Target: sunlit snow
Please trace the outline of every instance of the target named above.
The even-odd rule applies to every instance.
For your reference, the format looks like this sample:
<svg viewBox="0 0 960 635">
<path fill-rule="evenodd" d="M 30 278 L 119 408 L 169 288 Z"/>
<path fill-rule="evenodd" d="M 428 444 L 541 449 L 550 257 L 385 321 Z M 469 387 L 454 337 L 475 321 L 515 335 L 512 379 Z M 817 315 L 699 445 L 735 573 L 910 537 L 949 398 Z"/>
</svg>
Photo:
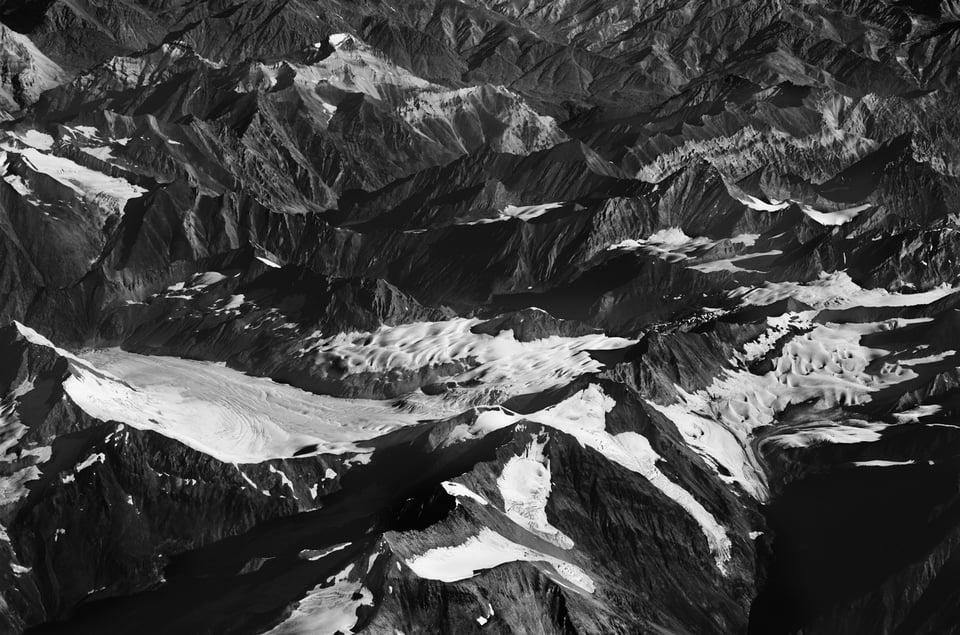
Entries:
<svg viewBox="0 0 960 635">
<path fill-rule="evenodd" d="M 538 439 L 531 442 L 521 455 L 512 457 L 504 466 L 497 483 L 504 505 L 504 511 L 512 521 L 531 532 L 563 549 L 570 549 L 575 545 L 571 539 L 549 523 L 546 513 L 546 508 L 552 487 L 549 460 L 544 454 L 544 446 L 547 441 Z"/>
<path fill-rule="evenodd" d="M 298 602 L 291 615 L 280 624 L 266 633 L 271 635 L 333 635 L 351 633 L 358 620 L 357 610 L 360 606 L 373 606 L 373 594 L 363 586 L 361 581 L 352 580 L 355 565 L 351 565 L 331 579 L 312 588 L 303 599 Z"/>
<path fill-rule="evenodd" d="M 64 383 L 65 391 L 80 408 L 97 419 L 127 423 L 139 429 L 154 430 L 225 462 L 250 463 L 291 456 L 307 447 L 317 446 L 316 452 L 341 453 L 371 451 L 356 447 L 357 442 L 377 437 L 398 427 L 417 423 L 417 417 L 397 410 L 387 401 L 344 399 L 315 395 L 268 379 L 249 376 L 220 364 L 159 356 L 145 356 L 114 349 L 92 351 L 81 359 L 61 349 L 56 350 L 69 360 L 70 376 Z M 51 342 L 21 324 L 20 331 L 34 343 L 52 347 Z"/>
<path fill-rule="evenodd" d="M 489 528 L 483 528 L 479 533 L 458 546 L 434 548 L 405 562 L 415 574 L 422 578 L 453 582 L 469 578 L 483 571 L 511 562 L 523 561 L 528 562 L 541 562 L 550 566 L 555 573 L 578 589 L 590 593 L 594 593 L 595 585 L 591 578 L 579 567 L 568 562 L 511 541 Z"/>
<path fill-rule="evenodd" d="M 614 435 L 605 430 L 605 416 L 615 405 L 614 400 L 605 394 L 599 386 L 593 384 L 554 406 L 526 415 L 514 414 L 502 408 L 481 410 L 473 426 L 460 426 L 451 433 L 450 444 L 466 438 L 477 437 L 524 420 L 533 422 L 559 430 L 576 438 L 583 446 L 591 448 L 610 460 L 645 477 L 651 484 L 675 502 L 696 520 L 716 558 L 718 568 L 725 573 L 730 556 L 731 543 L 726 530 L 701 503 L 686 490 L 669 479 L 656 465 L 661 458 L 650 446 L 646 438 L 636 433 L 625 432 Z M 535 526 L 546 520 L 538 516 L 531 522 Z M 537 529 L 554 529 L 548 525 Z M 534 506 L 532 502 L 528 508 L 532 513 Z M 521 524 L 529 520 L 522 519 Z"/>
</svg>

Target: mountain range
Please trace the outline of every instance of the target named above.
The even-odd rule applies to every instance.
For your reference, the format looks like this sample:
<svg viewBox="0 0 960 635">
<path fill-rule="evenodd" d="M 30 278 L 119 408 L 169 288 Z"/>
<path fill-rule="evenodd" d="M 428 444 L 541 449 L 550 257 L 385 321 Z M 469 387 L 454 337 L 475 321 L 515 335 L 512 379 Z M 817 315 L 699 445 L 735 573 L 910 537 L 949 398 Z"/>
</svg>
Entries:
<svg viewBox="0 0 960 635">
<path fill-rule="evenodd" d="M 0 633 L 370 634 L 960 634 L 960 10 L 956 0 L 7 0 L 0 11 Z"/>
</svg>

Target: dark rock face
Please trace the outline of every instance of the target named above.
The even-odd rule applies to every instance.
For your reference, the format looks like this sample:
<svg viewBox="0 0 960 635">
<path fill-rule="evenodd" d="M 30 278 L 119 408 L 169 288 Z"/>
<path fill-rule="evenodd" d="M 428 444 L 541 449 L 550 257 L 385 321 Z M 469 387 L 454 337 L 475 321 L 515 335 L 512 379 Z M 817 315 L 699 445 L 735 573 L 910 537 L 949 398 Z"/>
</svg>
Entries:
<svg viewBox="0 0 960 635">
<path fill-rule="evenodd" d="M 960 527 L 957 461 L 960 144 L 960 6 L 956 2 L 509 0 L 315 1 L 0 1 L 0 632 L 195 633 L 943 633 L 957 630 Z"/>
</svg>

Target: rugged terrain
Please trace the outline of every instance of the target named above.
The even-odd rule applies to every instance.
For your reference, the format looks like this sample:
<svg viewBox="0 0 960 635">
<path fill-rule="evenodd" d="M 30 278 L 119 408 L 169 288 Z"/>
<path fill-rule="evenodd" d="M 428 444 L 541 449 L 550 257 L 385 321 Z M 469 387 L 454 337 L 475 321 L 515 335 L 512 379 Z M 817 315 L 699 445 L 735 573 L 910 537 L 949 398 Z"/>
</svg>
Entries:
<svg viewBox="0 0 960 635">
<path fill-rule="evenodd" d="M 960 631 L 960 4 L 952 0 L 522 0 L 20 0 L 0 7 L 0 633 L 365 633 L 938 634 Z"/>
</svg>

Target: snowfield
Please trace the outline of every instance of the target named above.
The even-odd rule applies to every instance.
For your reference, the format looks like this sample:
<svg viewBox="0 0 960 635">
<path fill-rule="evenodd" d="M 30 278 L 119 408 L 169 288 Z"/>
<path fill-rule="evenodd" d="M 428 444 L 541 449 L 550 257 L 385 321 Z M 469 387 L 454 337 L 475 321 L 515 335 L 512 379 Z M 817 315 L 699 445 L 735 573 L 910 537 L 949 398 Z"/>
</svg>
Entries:
<svg viewBox="0 0 960 635">
<path fill-rule="evenodd" d="M 479 533 L 458 546 L 434 548 L 405 562 L 418 577 L 449 582 L 453 582 L 469 578 L 481 572 L 507 563 L 519 561 L 548 564 L 552 570 L 553 577 L 559 576 L 561 582 L 578 590 L 592 594 L 596 588 L 593 580 L 578 566 L 516 543 L 488 528 L 483 528 Z"/>
<path fill-rule="evenodd" d="M 525 450 L 523 455 L 512 457 L 504 467 L 497 483 L 504 505 L 504 512 L 513 522 L 534 534 L 563 549 L 572 549 L 574 544 L 571 539 L 549 523 L 546 513 L 546 508 L 552 487 L 549 459 L 543 454 L 547 439 L 539 439 L 532 442 Z"/>
<path fill-rule="evenodd" d="M 448 443 L 481 436 L 522 421 L 531 421 L 571 435 L 583 446 L 593 449 L 611 461 L 646 478 L 650 483 L 687 512 L 699 525 L 715 558 L 718 569 L 724 573 L 731 556 L 731 543 L 726 530 L 694 496 L 668 478 L 656 465 L 662 459 L 652 448 L 646 438 L 634 432 L 611 434 L 605 430 L 605 416 L 616 403 L 597 385 L 592 385 L 553 406 L 531 414 L 519 415 L 502 408 L 481 410 L 473 425 L 458 426 L 450 435 Z M 507 507 L 507 515 L 519 525 L 563 548 L 570 548 L 567 537 L 549 524 L 543 511 L 549 494 L 548 484 L 543 482 L 544 474 L 549 479 L 549 473 L 526 464 L 523 485 L 508 463 L 508 468 L 498 482 Z M 540 462 L 541 451 L 533 449 L 523 458 Z"/>
<path fill-rule="evenodd" d="M 466 410 L 475 405 L 499 403 L 510 396 L 535 392 L 564 385 L 580 375 L 601 371 L 603 365 L 591 356 L 589 351 L 622 349 L 635 344 L 635 340 L 596 334 L 574 337 L 553 336 L 528 342 L 517 341 L 510 329 L 493 335 L 471 333 L 471 328 L 483 321 L 478 319 L 456 318 L 446 321 L 414 323 L 396 326 L 384 326 L 373 332 L 343 333 L 324 338 L 318 332 L 299 352 L 322 374 L 329 368 L 345 368 L 345 374 L 373 373 L 382 374 L 397 369 L 415 370 L 455 363 L 465 369 L 445 378 L 451 388 L 439 399 L 414 393 L 407 400 L 421 412 L 432 417 L 448 416 Z"/>
<path fill-rule="evenodd" d="M 732 295 L 738 298 L 746 305 L 762 306 L 789 298 L 795 299 L 817 309 L 840 309 L 858 307 L 900 307 L 926 305 L 947 297 L 957 292 L 957 287 L 943 286 L 924 292 L 903 294 L 890 292 L 882 288 L 866 289 L 857 285 L 845 271 L 831 273 L 823 273 L 818 280 L 808 283 L 782 282 L 769 282 L 764 287 L 750 288 L 742 287 L 734 291 Z"/>
<path fill-rule="evenodd" d="M 306 447 L 316 444 L 316 453 L 369 453 L 372 449 L 358 447 L 356 443 L 374 438 L 402 426 L 418 423 L 417 416 L 395 410 L 388 401 L 345 399 L 315 395 L 268 379 L 249 376 L 220 364 L 167 357 L 138 355 L 115 348 L 91 352 L 81 359 L 61 349 L 55 349 L 69 361 L 71 377 L 64 384 L 66 392 L 79 407 L 95 418 L 128 424 L 136 428 L 160 433 L 225 462 L 250 463 L 289 457 Z M 32 343 L 53 347 L 49 341 L 26 327 L 20 326 L 21 331 Z"/>
<path fill-rule="evenodd" d="M 353 580 L 355 565 L 351 565 L 326 582 L 316 586 L 300 601 L 286 620 L 268 632 L 271 635 L 336 635 L 340 633 L 351 633 L 358 620 L 357 611 L 361 606 L 373 606 L 373 594 L 358 581 Z"/>
<path fill-rule="evenodd" d="M 689 445 L 732 476 L 720 478 L 738 483 L 761 501 L 768 496 L 765 474 L 749 445 L 756 429 L 778 424 L 778 415 L 791 405 L 808 404 L 820 410 L 867 403 L 878 390 L 921 377 L 924 365 L 940 363 L 954 351 L 928 353 L 918 349 L 892 356 L 891 351 L 861 345 L 861 337 L 926 322 L 928 318 L 897 319 L 880 322 L 814 324 L 820 310 L 860 307 L 905 307 L 931 304 L 956 293 L 957 289 L 946 285 L 923 293 L 903 294 L 859 287 L 845 272 L 836 272 L 806 284 L 788 282 L 768 283 L 763 287 L 739 290 L 734 294 L 746 305 L 767 305 L 790 297 L 812 306 L 814 310 L 768 318 L 768 330 L 744 346 L 743 354 L 708 387 L 691 394 L 677 386 L 678 399 L 674 404 L 650 404 L 673 421 Z M 878 441 L 887 423 L 849 421 L 828 423 L 805 425 L 773 430 L 764 437 L 763 443 L 783 448 L 799 448 L 822 443 L 856 443 Z M 781 337 L 789 338 L 772 361 L 773 369 L 761 376 L 748 371 L 745 364 L 770 352 Z M 919 411 L 898 419 L 906 423 L 925 414 Z M 802 332 L 791 334 L 791 327 Z"/>
<path fill-rule="evenodd" d="M 145 429 L 153 429 L 226 462 L 250 463 L 292 456 L 304 447 L 316 444 L 320 453 L 370 452 L 370 448 L 360 449 L 355 443 L 377 437 L 401 426 L 418 423 L 417 416 L 395 410 L 388 401 L 344 399 L 313 394 L 264 378 L 253 377 L 219 364 L 168 357 L 145 356 L 111 349 L 92 353 L 87 357 L 94 365 L 120 378 L 121 382 L 105 380 L 94 372 L 81 371 L 68 381 L 68 393 L 81 407 L 98 418 L 120 420 Z"/>
<path fill-rule="evenodd" d="M 748 252 L 725 258 L 710 259 L 712 250 L 722 245 L 742 245 L 746 247 L 752 247 L 760 236 L 756 234 L 741 234 L 728 239 L 714 240 L 704 237 L 689 237 L 679 226 L 656 231 L 645 239 L 626 239 L 607 247 L 607 251 L 639 251 L 671 263 L 681 263 L 688 260 L 703 259 L 701 263 L 689 265 L 688 268 L 704 273 L 731 272 L 729 273 L 756 272 L 756 270 L 740 267 L 737 263 L 763 258 L 772 258 L 782 254 L 782 250 L 770 250 L 762 252 Z"/>
<path fill-rule="evenodd" d="M 34 146 L 45 147 L 49 136 L 41 133 L 16 137 L 17 141 L 32 146 L 23 148 L 19 148 L 7 141 L 0 141 L 0 164 L 7 164 L 9 160 L 8 154 L 19 154 L 28 168 L 39 174 L 44 174 L 54 179 L 74 192 L 79 199 L 112 213 L 121 213 L 127 202 L 131 199 L 140 197 L 147 192 L 146 188 L 133 184 L 122 178 L 108 175 L 81 165 L 69 159 L 43 151 Z M 29 195 L 29 191 L 21 179 L 21 186 L 16 189 L 23 195 Z"/>
</svg>

